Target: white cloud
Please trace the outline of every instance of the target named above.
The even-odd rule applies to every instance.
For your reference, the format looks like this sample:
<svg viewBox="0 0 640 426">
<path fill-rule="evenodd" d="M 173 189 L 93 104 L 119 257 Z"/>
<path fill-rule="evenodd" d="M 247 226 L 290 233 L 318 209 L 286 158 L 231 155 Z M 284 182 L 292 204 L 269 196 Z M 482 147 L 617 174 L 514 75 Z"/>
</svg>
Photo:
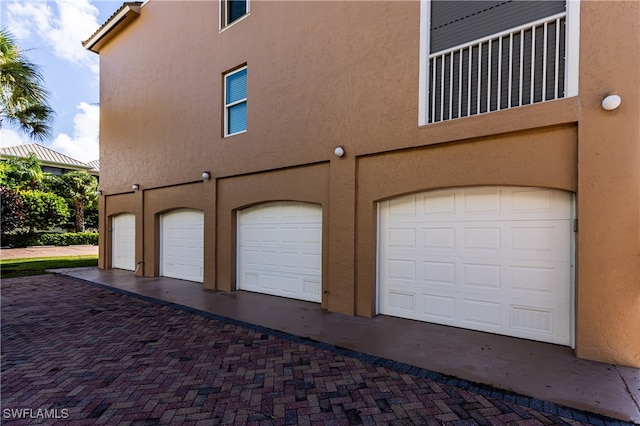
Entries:
<svg viewBox="0 0 640 426">
<path fill-rule="evenodd" d="M 73 117 L 74 128 L 72 137 L 62 132 L 50 143 L 40 143 L 51 149 L 83 162 L 88 162 L 98 159 L 99 155 L 99 105 L 93 105 L 82 101 L 77 107 L 80 111 Z M 27 135 L 10 128 L 2 127 L 0 130 L 0 148 L 35 143 L 36 141 L 30 139 Z"/>
<path fill-rule="evenodd" d="M 97 8 L 90 4 L 89 0 L 57 0 L 53 1 L 33 0 L 23 1 L 15 1 L 7 6 L 8 12 L 8 29 L 19 39 L 26 39 L 34 35 L 42 39 L 58 58 L 78 65 L 87 67 L 97 74 L 99 70 L 98 57 L 83 48 L 81 42 L 91 36 L 99 26 L 97 19 L 99 12 Z"/>
<path fill-rule="evenodd" d="M 96 160 L 99 156 L 99 106 L 81 102 L 77 107 L 80 111 L 74 118 L 74 129 L 72 137 L 64 133 L 59 134 L 51 144 L 50 148 L 75 159 L 85 162 Z"/>
<path fill-rule="evenodd" d="M 14 146 L 31 143 L 26 135 L 18 133 L 17 131 L 3 127 L 0 130 L 0 148 Z"/>
</svg>

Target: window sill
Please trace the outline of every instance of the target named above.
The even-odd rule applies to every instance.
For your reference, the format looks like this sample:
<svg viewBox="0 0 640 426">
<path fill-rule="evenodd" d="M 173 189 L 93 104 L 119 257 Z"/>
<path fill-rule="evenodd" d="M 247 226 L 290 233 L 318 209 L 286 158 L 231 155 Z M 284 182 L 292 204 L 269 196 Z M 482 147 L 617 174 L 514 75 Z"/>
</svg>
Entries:
<svg viewBox="0 0 640 426">
<path fill-rule="evenodd" d="M 233 136 L 242 134 L 247 132 L 247 130 L 243 130 L 243 131 L 227 134 L 226 134 L 222 137 L 226 138 L 231 137 Z"/>
<path fill-rule="evenodd" d="M 221 33 L 230 28 L 234 26 L 238 23 L 244 20 L 249 16 L 250 16 L 251 12 L 249 12 L 237 19 L 231 23 L 219 29 L 219 33 Z"/>
</svg>

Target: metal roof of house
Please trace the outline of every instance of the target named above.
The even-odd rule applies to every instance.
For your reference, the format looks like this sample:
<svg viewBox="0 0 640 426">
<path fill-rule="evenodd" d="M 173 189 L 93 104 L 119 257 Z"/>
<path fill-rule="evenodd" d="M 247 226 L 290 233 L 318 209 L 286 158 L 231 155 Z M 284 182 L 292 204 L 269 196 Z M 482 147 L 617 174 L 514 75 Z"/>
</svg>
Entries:
<svg viewBox="0 0 640 426">
<path fill-rule="evenodd" d="M 90 163 L 92 164 L 82 162 L 50 149 L 35 143 L 27 144 L 8 147 L 0 148 L 0 158 L 22 157 L 26 157 L 33 153 L 38 159 L 42 165 L 59 167 L 74 170 L 84 170 L 97 172 L 99 169 L 98 159 Z"/>
<path fill-rule="evenodd" d="M 99 159 L 97 159 L 86 163 L 87 165 L 91 167 L 91 171 L 99 172 L 99 166 L 100 164 Z"/>
</svg>

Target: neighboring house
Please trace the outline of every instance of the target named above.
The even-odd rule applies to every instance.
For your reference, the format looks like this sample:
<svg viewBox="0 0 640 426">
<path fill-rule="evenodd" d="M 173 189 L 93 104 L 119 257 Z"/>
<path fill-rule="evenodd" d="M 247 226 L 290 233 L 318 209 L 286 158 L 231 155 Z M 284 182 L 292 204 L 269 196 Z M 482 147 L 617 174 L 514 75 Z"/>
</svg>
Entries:
<svg viewBox="0 0 640 426">
<path fill-rule="evenodd" d="M 97 159 L 86 163 L 90 168 L 88 172 L 93 175 L 99 178 L 99 159 Z"/>
<path fill-rule="evenodd" d="M 100 268 L 126 268 L 143 277 L 165 276 L 201 282 L 206 289 L 251 291 L 310 301 L 329 311 L 362 316 L 389 315 L 574 347 L 577 357 L 640 367 L 640 80 L 640 2 L 553 1 L 413 2 L 242 1 L 168 2 L 153 0 L 143 3 L 125 3 L 83 46 L 101 55 L 101 129 Z M 606 110 L 601 102 L 611 94 L 623 100 L 618 109 Z M 616 97 L 607 99 L 606 109 L 616 105 Z"/>
<path fill-rule="evenodd" d="M 32 143 L 2 148 L 0 148 L 0 161 L 12 158 L 28 157 L 32 152 L 37 157 L 44 172 L 59 176 L 67 172 L 81 170 L 86 171 L 90 174 L 98 177 L 99 173 L 99 161 L 97 160 L 87 163 L 82 162 L 50 149 L 36 143 Z"/>
</svg>

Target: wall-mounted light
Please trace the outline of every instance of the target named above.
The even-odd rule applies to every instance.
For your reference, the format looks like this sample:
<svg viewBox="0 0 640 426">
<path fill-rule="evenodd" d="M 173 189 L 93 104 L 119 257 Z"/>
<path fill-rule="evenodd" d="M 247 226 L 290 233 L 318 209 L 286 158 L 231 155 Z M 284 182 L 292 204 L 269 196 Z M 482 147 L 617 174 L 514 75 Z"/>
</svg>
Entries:
<svg viewBox="0 0 640 426">
<path fill-rule="evenodd" d="M 135 191 L 139 190 L 139 185 L 137 184 L 133 184 L 131 188 L 133 188 L 131 189 Z"/>
<path fill-rule="evenodd" d="M 211 177 L 210 172 L 205 171 L 205 172 L 202 173 L 202 179 L 205 180 L 209 180 Z"/>
<path fill-rule="evenodd" d="M 620 106 L 621 102 L 621 97 L 618 95 L 613 94 L 605 97 L 602 101 L 602 108 L 605 110 L 609 111 L 617 109 Z"/>
<path fill-rule="evenodd" d="M 101 196 L 102 195 L 102 191 L 101 190 L 97 190 L 96 193 L 97 196 Z"/>
<path fill-rule="evenodd" d="M 341 146 L 339 146 L 335 148 L 334 153 L 337 157 L 342 157 L 345 153 L 345 151 L 343 147 Z"/>
</svg>

